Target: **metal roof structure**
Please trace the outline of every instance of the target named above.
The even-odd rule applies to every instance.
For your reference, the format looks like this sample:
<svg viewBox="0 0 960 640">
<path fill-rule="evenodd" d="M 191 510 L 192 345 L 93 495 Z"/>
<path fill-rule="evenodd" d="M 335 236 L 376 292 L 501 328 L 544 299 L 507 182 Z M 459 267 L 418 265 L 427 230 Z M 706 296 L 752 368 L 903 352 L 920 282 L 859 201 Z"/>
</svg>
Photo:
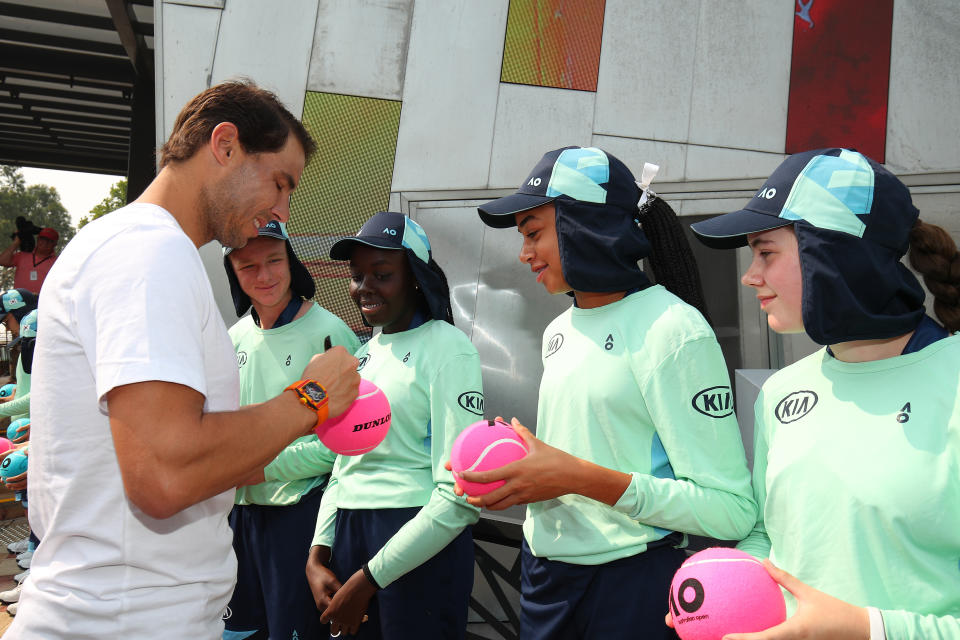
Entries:
<svg viewBox="0 0 960 640">
<path fill-rule="evenodd" d="M 120 175 L 132 175 L 139 164 L 152 178 L 154 134 L 153 0 L 22 0 L 0 2 L 0 163 Z"/>
</svg>

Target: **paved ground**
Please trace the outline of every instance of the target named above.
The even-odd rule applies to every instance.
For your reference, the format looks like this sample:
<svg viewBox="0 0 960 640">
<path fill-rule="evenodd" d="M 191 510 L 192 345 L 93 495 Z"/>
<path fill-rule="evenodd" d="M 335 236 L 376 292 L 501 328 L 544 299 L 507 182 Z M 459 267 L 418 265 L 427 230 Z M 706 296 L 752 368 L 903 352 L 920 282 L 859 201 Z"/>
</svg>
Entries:
<svg viewBox="0 0 960 640">
<path fill-rule="evenodd" d="M 15 556 L 7 552 L 7 544 L 25 538 L 28 533 L 27 521 L 24 515 L 23 509 L 10 492 L 2 491 L 0 495 L 0 591 L 7 591 L 16 585 L 12 576 L 22 572 L 16 562 Z M 13 617 L 6 613 L 6 605 L 0 602 L 0 637 L 13 621 Z"/>
</svg>

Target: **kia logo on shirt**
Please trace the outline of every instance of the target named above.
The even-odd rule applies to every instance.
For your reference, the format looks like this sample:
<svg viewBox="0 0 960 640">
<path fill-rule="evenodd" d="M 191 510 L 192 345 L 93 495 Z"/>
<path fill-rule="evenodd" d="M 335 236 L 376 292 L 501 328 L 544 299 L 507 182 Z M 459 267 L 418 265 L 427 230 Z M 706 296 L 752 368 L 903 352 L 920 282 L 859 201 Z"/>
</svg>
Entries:
<svg viewBox="0 0 960 640">
<path fill-rule="evenodd" d="M 692 405 L 695 410 L 704 415 L 714 418 L 721 418 L 729 416 L 733 413 L 733 402 L 730 387 L 725 385 L 711 387 L 700 391 L 692 398 Z"/>
<path fill-rule="evenodd" d="M 483 415 L 484 399 L 482 392 L 472 391 L 461 393 L 458 399 L 458 403 L 463 409 L 481 417 Z"/>
<path fill-rule="evenodd" d="M 793 422 L 805 416 L 814 408 L 819 398 L 815 392 L 807 390 L 793 392 L 782 399 L 775 408 L 775 415 L 780 422 L 785 424 Z"/>
</svg>

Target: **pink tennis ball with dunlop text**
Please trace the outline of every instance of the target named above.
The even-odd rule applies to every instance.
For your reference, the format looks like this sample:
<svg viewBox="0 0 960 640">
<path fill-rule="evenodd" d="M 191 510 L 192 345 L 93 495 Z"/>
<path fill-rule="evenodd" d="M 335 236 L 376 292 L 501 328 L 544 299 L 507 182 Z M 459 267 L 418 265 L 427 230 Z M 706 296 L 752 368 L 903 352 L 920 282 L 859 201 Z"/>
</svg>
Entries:
<svg viewBox="0 0 960 640">
<path fill-rule="evenodd" d="M 527 455 L 528 451 L 524 442 L 509 425 L 501 421 L 483 420 L 472 424 L 459 434 L 453 445 L 451 455 L 451 467 L 458 484 L 467 495 L 474 496 L 483 495 L 503 485 L 504 481 L 500 480 L 488 483 L 469 482 L 462 480 L 459 474 L 465 471 L 486 471 L 496 469 Z"/>
<path fill-rule="evenodd" d="M 759 632 L 784 622 L 786 618 L 786 605 L 781 589 L 768 573 L 761 562 L 747 553 L 732 548 L 714 547 L 699 552 L 687 559 L 676 573 L 671 584 L 668 604 L 675 629 L 682 640 L 720 640 L 725 634 Z"/>
<path fill-rule="evenodd" d="M 391 422 L 391 410 L 389 402 L 383 391 L 373 383 L 361 378 L 357 398 L 344 413 L 317 426 L 315 432 L 324 445 L 337 454 L 352 456 L 369 452 L 381 443 L 387 435 Z"/>
</svg>

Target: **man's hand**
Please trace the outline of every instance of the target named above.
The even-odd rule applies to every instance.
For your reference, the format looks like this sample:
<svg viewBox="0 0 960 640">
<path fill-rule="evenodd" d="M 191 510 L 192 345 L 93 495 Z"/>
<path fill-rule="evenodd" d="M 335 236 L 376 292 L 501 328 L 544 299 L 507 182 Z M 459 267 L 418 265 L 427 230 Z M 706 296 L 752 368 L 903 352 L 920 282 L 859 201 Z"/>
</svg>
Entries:
<svg viewBox="0 0 960 640">
<path fill-rule="evenodd" d="M 317 381 L 323 386 L 327 393 L 329 410 L 328 419 L 336 417 L 345 412 L 357 397 L 360 377 L 356 370 L 359 363 L 357 359 L 346 351 L 344 347 L 337 345 L 321 354 L 314 355 L 303 371 L 303 379 L 312 379 Z"/>
</svg>

